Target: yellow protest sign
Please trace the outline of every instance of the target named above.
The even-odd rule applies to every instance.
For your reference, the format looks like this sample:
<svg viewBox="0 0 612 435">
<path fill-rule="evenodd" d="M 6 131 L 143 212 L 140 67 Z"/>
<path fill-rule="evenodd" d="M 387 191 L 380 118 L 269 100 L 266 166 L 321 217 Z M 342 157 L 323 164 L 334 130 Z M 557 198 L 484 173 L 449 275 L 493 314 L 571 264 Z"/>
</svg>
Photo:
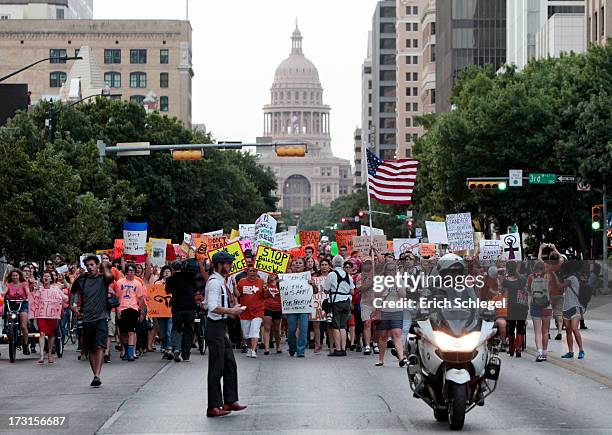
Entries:
<svg viewBox="0 0 612 435">
<path fill-rule="evenodd" d="M 218 252 L 225 251 L 234 256 L 234 260 L 230 274 L 234 274 L 242 271 L 247 268 L 246 259 L 243 252 L 239 241 L 234 242 L 217 249 L 213 250 L 208 250 L 207 255 L 212 262 L 212 256 Z"/>
<path fill-rule="evenodd" d="M 240 237 L 240 233 L 239 230 L 232 229 L 229 238 L 231 240 L 235 239 Z"/>
<path fill-rule="evenodd" d="M 255 269 L 268 273 L 278 274 L 286 272 L 290 261 L 290 254 L 287 252 L 275 249 L 267 246 L 259 245 L 256 254 L 254 264 Z"/>
</svg>

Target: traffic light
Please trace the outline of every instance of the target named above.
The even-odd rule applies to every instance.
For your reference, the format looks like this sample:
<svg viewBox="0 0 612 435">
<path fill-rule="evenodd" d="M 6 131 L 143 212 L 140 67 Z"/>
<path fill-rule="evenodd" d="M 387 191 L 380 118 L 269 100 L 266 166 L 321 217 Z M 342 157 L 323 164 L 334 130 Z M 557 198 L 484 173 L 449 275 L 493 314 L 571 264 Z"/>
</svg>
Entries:
<svg viewBox="0 0 612 435">
<path fill-rule="evenodd" d="M 173 160 L 201 160 L 202 158 L 202 151 L 200 150 L 173 150 L 172 152 L 172 156 Z"/>
<path fill-rule="evenodd" d="M 361 218 L 365 216 L 366 212 L 362 210 L 361 209 L 358 213 L 358 216 Z"/>
<path fill-rule="evenodd" d="M 602 225 L 603 213 L 603 204 L 598 204 L 600 205 L 596 205 L 592 206 L 592 228 L 593 230 L 597 230 L 601 229 Z"/>
<path fill-rule="evenodd" d="M 307 151 L 307 147 L 305 143 L 300 145 L 276 145 L 275 150 L 278 157 L 304 157 Z"/>
<path fill-rule="evenodd" d="M 347 218 L 343 217 L 341 219 L 341 223 L 343 223 L 347 222 Z"/>
<path fill-rule="evenodd" d="M 413 219 L 408 219 L 407 222 L 407 227 L 410 229 L 412 229 L 414 225 L 414 223 Z"/>
<path fill-rule="evenodd" d="M 469 190 L 478 189 L 478 190 L 483 189 L 497 189 L 503 191 L 507 189 L 507 181 L 504 179 L 494 179 L 488 180 L 476 179 L 472 179 L 468 178 L 466 184 Z"/>
</svg>

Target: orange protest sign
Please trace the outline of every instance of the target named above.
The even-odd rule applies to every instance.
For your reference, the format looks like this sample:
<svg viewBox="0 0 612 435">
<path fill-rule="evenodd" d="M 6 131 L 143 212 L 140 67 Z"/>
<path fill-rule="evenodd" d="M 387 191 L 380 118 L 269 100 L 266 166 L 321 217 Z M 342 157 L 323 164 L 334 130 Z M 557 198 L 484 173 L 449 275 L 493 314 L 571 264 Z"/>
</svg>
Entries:
<svg viewBox="0 0 612 435">
<path fill-rule="evenodd" d="M 427 243 L 423 243 L 421 244 L 420 245 L 420 256 L 423 257 L 430 257 L 435 256 L 436 253 L 435 244 L 431 243 L 431 244 Z"/>
<path fill-rule="evenodd" d="M 315 230 L 315 231 L 299 231 L 300 242 L 302 247 L 306 247 L 310 246 L 313 247 L 315 252 L 317 251 L 320 237 L 320 232 Z"/>
<path fill-rule="evenodd" d="M 208 251 L 212 251 L 217 250 L 226 246 L 228 240 L 227 236 L 223 235 L 219 236 L 206 236 L 208 237 L 207 242 Z"/>
<path fill-rule="evenodd" d="M 394 252 L 393 243 L 393 241 L 391 240 L 387 240 L 387 252 L 392 253 Z"/>
<path fill-rule="evenodd" d="M 115 239 L 114 244 L 113 254 L 112 255 L 113 259 L 115 259 L 120 258 L 123 254 L 124 239 Z"/>
<path fill-rule="evenodd" d="M 149 317 L 172 317 L 171 308 L 171 301 L 172 297 L 170 294 L 166 294 L 165 289 L 165 284 L 161 284 L 156 284 L 148 285 L 148 299 L 147 303 L 148 307 L 148 313 Z"/>
<path fill-rule="evenodd" d="M 206 236 L 204 237 L 199 237 L 195 239 L 195 243 L 194 244 L 196 249 L 195 256 L 196 260 L 201 261 L 205 259 L 208 251 L 209 240 L 210 236 Z"/>
<path fill-rule="evenodd" d="M 343 246 L 347 247 L 349 253 L 353 251 L 353 237 L 358 235 L 356 229 L 349 230 L 336 230 L 335 235 L 336 241 L 339 249 Z"/>
</svg>

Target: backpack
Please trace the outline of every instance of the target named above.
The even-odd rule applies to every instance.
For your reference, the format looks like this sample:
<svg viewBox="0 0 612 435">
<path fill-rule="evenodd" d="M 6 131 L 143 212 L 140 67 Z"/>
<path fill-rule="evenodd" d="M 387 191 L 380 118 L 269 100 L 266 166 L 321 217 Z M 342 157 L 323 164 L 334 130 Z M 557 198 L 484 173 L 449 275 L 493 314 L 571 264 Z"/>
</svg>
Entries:
<svg viewBox="0 0 612 435">
<path fill-rule="evenodd" d="M 332 306 L 335 302 L 337 294 L 345 294 L 343 293 L 339 293 L 338 290 L 342 282 L 347 282 L 350 286 L 350 281 L 349 274 L 345 272 L 345 276 L 343 278 L 338 271 L 332 269 L 331 273 L 335 273 L 337 277 L 337 285 L 335 291 L 332 292 L 330 291 L 329 297 L 323 301 L 322 306 L 323 311 L 327 313 L 331 313 Z"/>
<path fill-rule="evenodd" d="M 549 295 L 548 283 L 546 277 L 536 277 L 534 274 L 531 284 L 532 302 L 536 307 L 541 308 L 545 308 L 550 304 Z"/>
</svg>

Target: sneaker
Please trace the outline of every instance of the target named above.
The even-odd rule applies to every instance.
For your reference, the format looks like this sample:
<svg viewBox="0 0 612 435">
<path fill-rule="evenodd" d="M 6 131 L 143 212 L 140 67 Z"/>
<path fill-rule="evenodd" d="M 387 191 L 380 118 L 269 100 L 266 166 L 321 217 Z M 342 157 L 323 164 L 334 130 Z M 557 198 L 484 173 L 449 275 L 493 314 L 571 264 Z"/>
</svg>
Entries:
<svg viewBox="0 0 612 435">
<path fill-rule="evenodd" d="M 402 368 L 406 365 L 408 361 L 406 357 L 403 358 L 403 359 L 399 361 L 399 367 Z"/>
<path fill-rule="evenodd" d="M 175 351 L 173 355 L 173 358 L 175 362 L 179 362 L 181 361 L 180 356 L 180 352 L 176 351 Z"/>
<path fill-rule="evenodd" d="M 23 347 L 23 355 L 30 355 L 30 353 L 31 353 L 29 348 L 27 345 Z"/>
<path fill-rule="evenodd" d="M 110 355 L 105 355 L 104 358 L 104 363 L 109 363 L 111 362 L 111 358 Z"/>
<path fill-rule="evenodd" d="M 189 361 L 190 359 L 190 355 L 182 355 L 182 360 L 185 361 Z"/>
<path fill-rule="evenodd" d="M 374 354 L 378 354 L 380 353 L 379 348 L 377 345 L 374 345 L 373 348 L 373 352 Z"/>
<path fill-rule="evenodd" d="M 252 353 L 252 350 L 248 348 L 247 347 L 246 356 L 248 358 L 250 358 Z"/>
<path fill-rule="evenodd" d="M 91 387 L 97 387 L 101 386 L 102 383 L 99 377 L 95 375 L 91 383 L 90 384 Z"/>
<path fill-rule="evenodd" d="M 547 350 L 543 350 L 542 354 L 543 360 L 543 361 L 547 361 Z"/>
<path fill-rule="evenodd" d="M 544 357 L 544 354 L 540 352 L 538 352 L 536 358 L 535 362 L 542 362 L 546 360 Z"/>
<path fill-rule="evenodd" d="M 574 353 L 572 352 L 567 352 L 567 353 L 561 356 L 561 358 L 570 359 L 574 357 Z"/>
<path fill-rule="evenodd" d="M 291 358 L 292 357 L 294 356 L 296 352 L 292 350 L 289 350 L 289 354 Z"/>
<path fill-rule="evenodd" d="M 399 357 L 396 349 L 394 348 L 392 348 L 391 351 L 391 353 L 394 357 L 399 359 Z"/>
<path fill-rule="evenodd" d="M 253 358 L 257 358 L 257 354 L 256 350 L 251 350 L 251 352 L 250 357 Z"/>
<path fill-rule="evenodd" d="M 249 350 L 248 347 L 245 345 L 243 345 L 242 348 L 241 353 L 247 353 L 247 355 Z"/>
<path fill-rule="evenodd" d="M 562 336 L 561 333 L 559 333 L 555 336 L 555 340 L 562 340 Z"/>
<path fill-rule="evenodd" d="M 364 351 L 363 349 L 363 354 L 365 355 L 369 355 L 371 354 L 371 350 L 370 346 L 365 346 Z"/>
<path fill-rule="evenodd" d="M 578 359 L 582 359 L 586 356 L 585 355 L 584 351 L 580 350 L 582 351 L 579 351 L 578 355 Z"/>
</svg>

